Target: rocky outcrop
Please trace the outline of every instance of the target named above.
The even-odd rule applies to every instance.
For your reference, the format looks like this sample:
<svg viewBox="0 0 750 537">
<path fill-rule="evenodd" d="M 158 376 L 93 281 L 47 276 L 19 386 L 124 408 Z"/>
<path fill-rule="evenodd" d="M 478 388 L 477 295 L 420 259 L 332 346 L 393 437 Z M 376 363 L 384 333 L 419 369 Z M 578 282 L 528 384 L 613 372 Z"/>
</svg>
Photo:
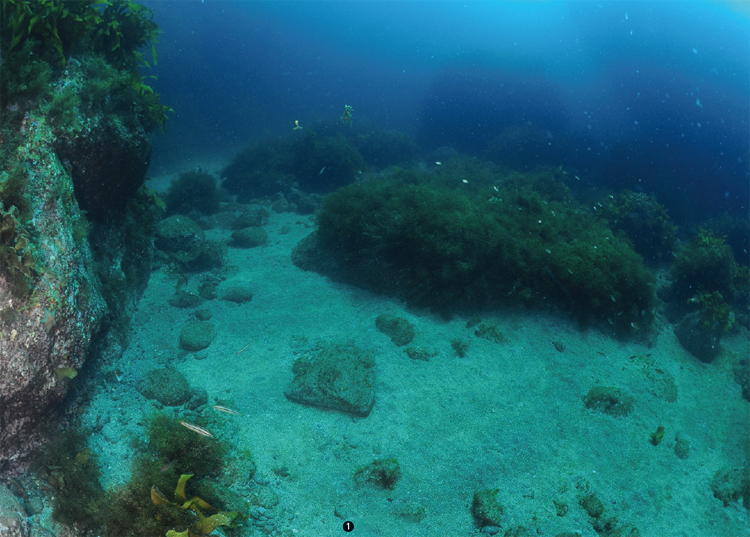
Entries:
<svg viewBox="0 0 750 537">
<path fill-rule="evenodd" d="M 51 145 L 54 135 L 42 120 L 29 133 L 28 142 L 17 149 L 17 165 L 28 173 L 27 192 L 32 201 L 32 217 L 26 223 L 17 218 L 18 233 L 28 237 L 24 249 L 29 256 L 24 264 L 28 272 L 24 274 L 7 265 L 0 272 L 0 386 L 0 470 L 11 470 L 24 461 L 39 436 L 39 425 L 60 403 L 65 396 L 72 376 L 83 364 L 94 336 L 100 330 L 106 309 L 92 265 L 92 257 L 86 238 L 79 235 L 80 227 L 86 225 L 74 198 L 68 194 L 72 189 L 72 179 L 63 168 Z"/>
<path fill-rule="evenodd" d="M 44 425 L 58 417 L 71 387 L 82 380 L 74 378 L 92 353 L 103 354 L 122 351 L 127 323 L 117 323 L 136 302 L 135 295 L 144 288 L 149 275 L 152 243 L 146 231 L 153 223 L 154 210 L 150 194 L 137 188 L 143 183 L 150 153 L 150 141 L 141 134 L 132 135 L 128 129 L 96 131 L 97 121 L 91 119 L 78 134 L 79 141 L 62 149 L 66 133 L 49 120 L 30 102 L 30 110 L 18 124 L 6 123 L 4 132 L 14 128 L 18 147 L 0 166 L 0 248 L 0 473 L 20 471 L 43 436 Z M 106 166 L 130 158 L 126 154 L 139 159 L 136 166 L 118 171 Z M 97 219 L 87 217 L 78 194 Z M 118 180 L 116 188 L 106 182 L 109 176 Z M 112 326 L 117 326 L 121 333 L 113 336 Z"/>
</svg>

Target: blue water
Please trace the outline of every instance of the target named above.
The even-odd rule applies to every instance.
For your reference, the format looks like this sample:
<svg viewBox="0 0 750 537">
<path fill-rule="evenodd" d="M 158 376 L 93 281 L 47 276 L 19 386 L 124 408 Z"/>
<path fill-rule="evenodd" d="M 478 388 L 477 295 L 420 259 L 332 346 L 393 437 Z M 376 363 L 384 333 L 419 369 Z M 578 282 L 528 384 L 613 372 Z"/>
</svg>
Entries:
<svg viewBox="0 0 750 537">
<path fill-rule="evenodd" d="M 689 221 L 726 211 L 746 215 L 750 196 L 750 11 L 744 3 L 712 2 L 239 2 L 187 0 L 179 2 L 148 1 L 162 30 L 154 85 L 174 111 L 166 134 L 157 138 L 152 173 L 181 166 L 188 157 L 219 155 L 229 157 L 252 142 L 268 136 L 288 134 L 297 119 L 303 124 L 340 117 L 345 105 L 353 106 L 357 120 L 412 134 L 424 151 L 447 145 L 470 155 L 481 155 L 488 143 L 508 126 L 531 125 L 544 130 L 554 157 L 598 186 L 654 192 L 676 220 Z"/>
</svg>

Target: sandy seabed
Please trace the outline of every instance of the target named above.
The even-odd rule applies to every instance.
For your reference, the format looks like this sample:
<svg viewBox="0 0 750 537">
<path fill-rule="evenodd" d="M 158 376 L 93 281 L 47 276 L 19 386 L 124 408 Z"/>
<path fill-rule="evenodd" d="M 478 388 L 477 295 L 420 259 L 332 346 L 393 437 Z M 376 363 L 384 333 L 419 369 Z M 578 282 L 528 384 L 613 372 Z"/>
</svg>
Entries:
<svg viewBox="0 0 750 537">
<path fill-rule="evenodd" d="M 747 354 L 750 340 L 744 328 L 722 340 L 724 351 L 714 363 L 704 365 L 681 348 L 670 326 L 663 323 L 652 348 L 612 339 L 593 329 L 584 331 L 559 314 L 509 310 L 482 317 L 500 327 L 507 340 L 501 344 L 477 337 L 461 315 L 449 320 L 294 267 L 289 256 L 293 247 L 312 230 L 312 217 L 274 213 L 265 227 L 270 238 L 264 247 L 228 250 L 229 275 L 219 288 L 237 284 L 249 285 L 255 297 L 241 305 L 217 299 L 206 303 L 218 332 L 203 360 L 179 351 L 179 332 L 194 312 L 171 307 L 167 301 L 175 291 L 174 279 L 161 271 L 154 272 L 134 318 L 132 340 L 116 369 L 122 372 L 120 386 L 102 385 L 87 410 L 83 421 L 92 424 L 108 415 L 109 421 L 91 440 L 105 471 L 106 487 L 128 479 L 127 463 L 132 458 L 131 438 L 144 435 L 142 418 L 155 407 L 135 390 L 136 381 L 147 371 L 168 364 L 183 373 L 193 387 L 206 389 L 210 403 L 230 400 L 241 416 L 225 416 L 225 425 L 212 433 L 235 448 L 250 451 L 258 467 L 256 478 L 266 482 L 279 497 L 275 526 L 294 535 L 321 536 L 348 535 L 341 529 L 345 519 L 353 522 L 356 536 L 463 536 L 478 533 L 469 508 L 475 491 L 495 489 L 504 508 L 502 531 L 520 525 L 537 534 L 552 536 L 565 532 L 596 536 L 588 515 L 577 503 L 585 491 L 592 491 L 604 503 L 605 515 L 638 527 L 641 536 L 750 536 L 748 512 L 738 503 L 726 507 L 711 494 L 710 481 L 719 468 L 748 464 L 750 404 L 742 398 L 731 367 Z M 292 380 L 292 364 L 301 342 L 352 342 L 376 356 L 376 403 L 369 417 L 359 418 L 293 403 L 282 394 Z M 384 312 L 401 316 L 414 324 L 417 334 L 413 343 L 439 351 L 429 362 L 413 360 L 375 327 L 375 318 Z M 636 398 L 631 414 L 617 418 L 585 408 L 582 400 L 593 386 L 614 386 Z M 392 491 L 354 484 L 353 473 L 361 466 L 389 456 L 397 458 L 403 475 Z M 678 397 L 671 403 L 654 384 L 653 369 L 673 375 Z M 460 359 L 449 344 L 454 337 L 471 340 L 467 355 Z M 680 459 L 674 451 L 676 433 L 690 442 L 689 458 Z M 655 447 L 648 436 L 663 424 L 665 439 Z M 206 232 L 209 239 L 229 240 L 230 231 L 216 229 Z M 422 508 L 427 515 L 419 523 L 402 515 Z M 555 502 L 568 506 L 566 516 L 559 516 Z M 199 278 L 192 278 L 186 288 L 195 292 Z M 272 470 L 287 467 L 285 478 Z M 245 535 L 261 535 L 260 531 L 247 529 Z M 561 353 L 552 342 L 565 346 Z"/>
</svg>

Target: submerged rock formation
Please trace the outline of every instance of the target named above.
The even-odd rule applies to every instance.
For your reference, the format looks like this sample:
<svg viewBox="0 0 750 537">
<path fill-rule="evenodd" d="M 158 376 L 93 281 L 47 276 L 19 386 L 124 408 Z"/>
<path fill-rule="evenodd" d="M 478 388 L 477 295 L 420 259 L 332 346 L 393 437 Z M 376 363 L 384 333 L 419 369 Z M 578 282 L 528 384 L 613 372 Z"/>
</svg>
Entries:
<svg viewBox="0 0 750 537">
<path fill-rule="evenodd" d="M 142 81 L 137 69 L 137 50 L 154 39 L 158 28 L 149 20 L 150 11 L 118 11 L 115 5 L 83 6 L 76 10 L 61 9 L 41 15 L 33 11 L 44 8 L 41 3 L 16 6 L 0 12 L 0 108 L 3 118 L 0 128 L 0 472 L 19 472 L 43 434 L 44 425 L 58 417 L 84 363 L 93 356 L 120 352 L 126 343 L 127 315 L 149 278 L 152 242 L 148 234 L 159 211 L 153 195 L 142 187 L 151 156 L 150 132 L 164 121 L 166 108 Z M 121 39 L 119 46 L 104 41 L 98 28 L 122 17 L 106 39 Z M 20 16 L 37 21 L 35 25 L 17 24 Z"/>
</svg>

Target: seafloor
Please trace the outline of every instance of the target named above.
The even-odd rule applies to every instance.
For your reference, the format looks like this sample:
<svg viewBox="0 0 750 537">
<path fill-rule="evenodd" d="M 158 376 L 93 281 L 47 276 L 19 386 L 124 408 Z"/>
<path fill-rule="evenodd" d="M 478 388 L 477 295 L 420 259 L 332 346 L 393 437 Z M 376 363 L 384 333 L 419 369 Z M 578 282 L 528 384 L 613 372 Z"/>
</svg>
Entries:
<svg viewBox="0 0 750 537">
<path fill-rule="evenodd" d="M 134 387 L 146 371 L 165 366 L 181 371 L 193 387 L 206 389 L 210 404 L 222 401 L 242 415 L 221 414 L 213 433 L 238 450 L 250 450 L 257 465 L 256 476 L 226 475 L 222 481 L 246 496 L 259 487 L 273 490 L 279 501 L 245 529 L 244 535 L 262 535 L 260 528 L 286 535 L 343 536 L 342 524 L 349 519 L 357 536 L 463 536 L 478 533 L 470 508 L 475 491 L 496 489 L 504 510 L 501 534 L 519 525 L 550 536 L 565 532 L 586 536 L 598 535 L 578 499 L 592 491 L 621 526 L 636 526 L 642 536 L 748 536 L 748 511 L 738 502 L 725 506 L 713 496 L 710 483 L 718 469 L 746 464 L 750 408 L 733 376 L 729 358 L 747 354 L 749 339 L 745 328 L 724 338 L 722 355 L 712 364 L 703 364 L 681 348 L 670 325 L 661 321 L 653 346 L 617 341 L 594 329 L 584 330 L 563 316 L 532 311 L 499 311 L 482 319 L 498 325 L 506 340 L 500 343 L 477 337 L 461 315 L 449 320 L 294 267 L 290 250 L 313 229 L 313 217 L 273 213 L 265 227 L 269 237 L 265 247 L 228 250 L 229 276 L 220 287 L 241 283 L 253 289 L 253 300 L 240 305 L 217 299 L 206 304 L 219 333 L 201 357 L 179 350 L 178 339 L 183 324 L 194 319 L 192 310 L 169 306 L 176 280 L 162 271 L 154 272 L 133 320 L 131 343 L 106 384 L 101 385 L 83 416 L 84 424 L 100 424 L 91 445 L 99 454 L 108 487 L 127 479 L 132 437 L 144 437 L 144 417 L 157 408 L 178 418 L 182 412 L 145 399 Z M 369 417 L 361 418 L 292 403 L 283 395 L 292 378 L 292 362 L 300 349 L 319 341 L 350 342 L 375 352 L 377 401 Z M 407 318 L 416 328 L 415 344 L 435 348 L 439 354 L 428 361 L 413 360 L 375 327 L 375 318 L 384 312 Z M 582 400 L 593 386 L 615 386 L 635 397 L 633 410 L 624 418 L 587 409 Z M 392 490 L 356 485 L 354 471 L 377 458 L 396 457 L 403 475 Z M 458 357 L 449 343 L 457 337 L 471 341 L 465 357 Z M 677 435 L 690 444 L 687 458 L 677 457 L 674 443 Z M 656 447 L 648 440 L 659 424 L 665 428 L 664 440 Z M 207 238 L 228 240 L 230 230 L 207 230 Z M 165 178 L 151 183 L 157 190 L 166 188 Z M 198 280 L 192 278 L 185 289 L 194 291 Z"/>
</svg>

